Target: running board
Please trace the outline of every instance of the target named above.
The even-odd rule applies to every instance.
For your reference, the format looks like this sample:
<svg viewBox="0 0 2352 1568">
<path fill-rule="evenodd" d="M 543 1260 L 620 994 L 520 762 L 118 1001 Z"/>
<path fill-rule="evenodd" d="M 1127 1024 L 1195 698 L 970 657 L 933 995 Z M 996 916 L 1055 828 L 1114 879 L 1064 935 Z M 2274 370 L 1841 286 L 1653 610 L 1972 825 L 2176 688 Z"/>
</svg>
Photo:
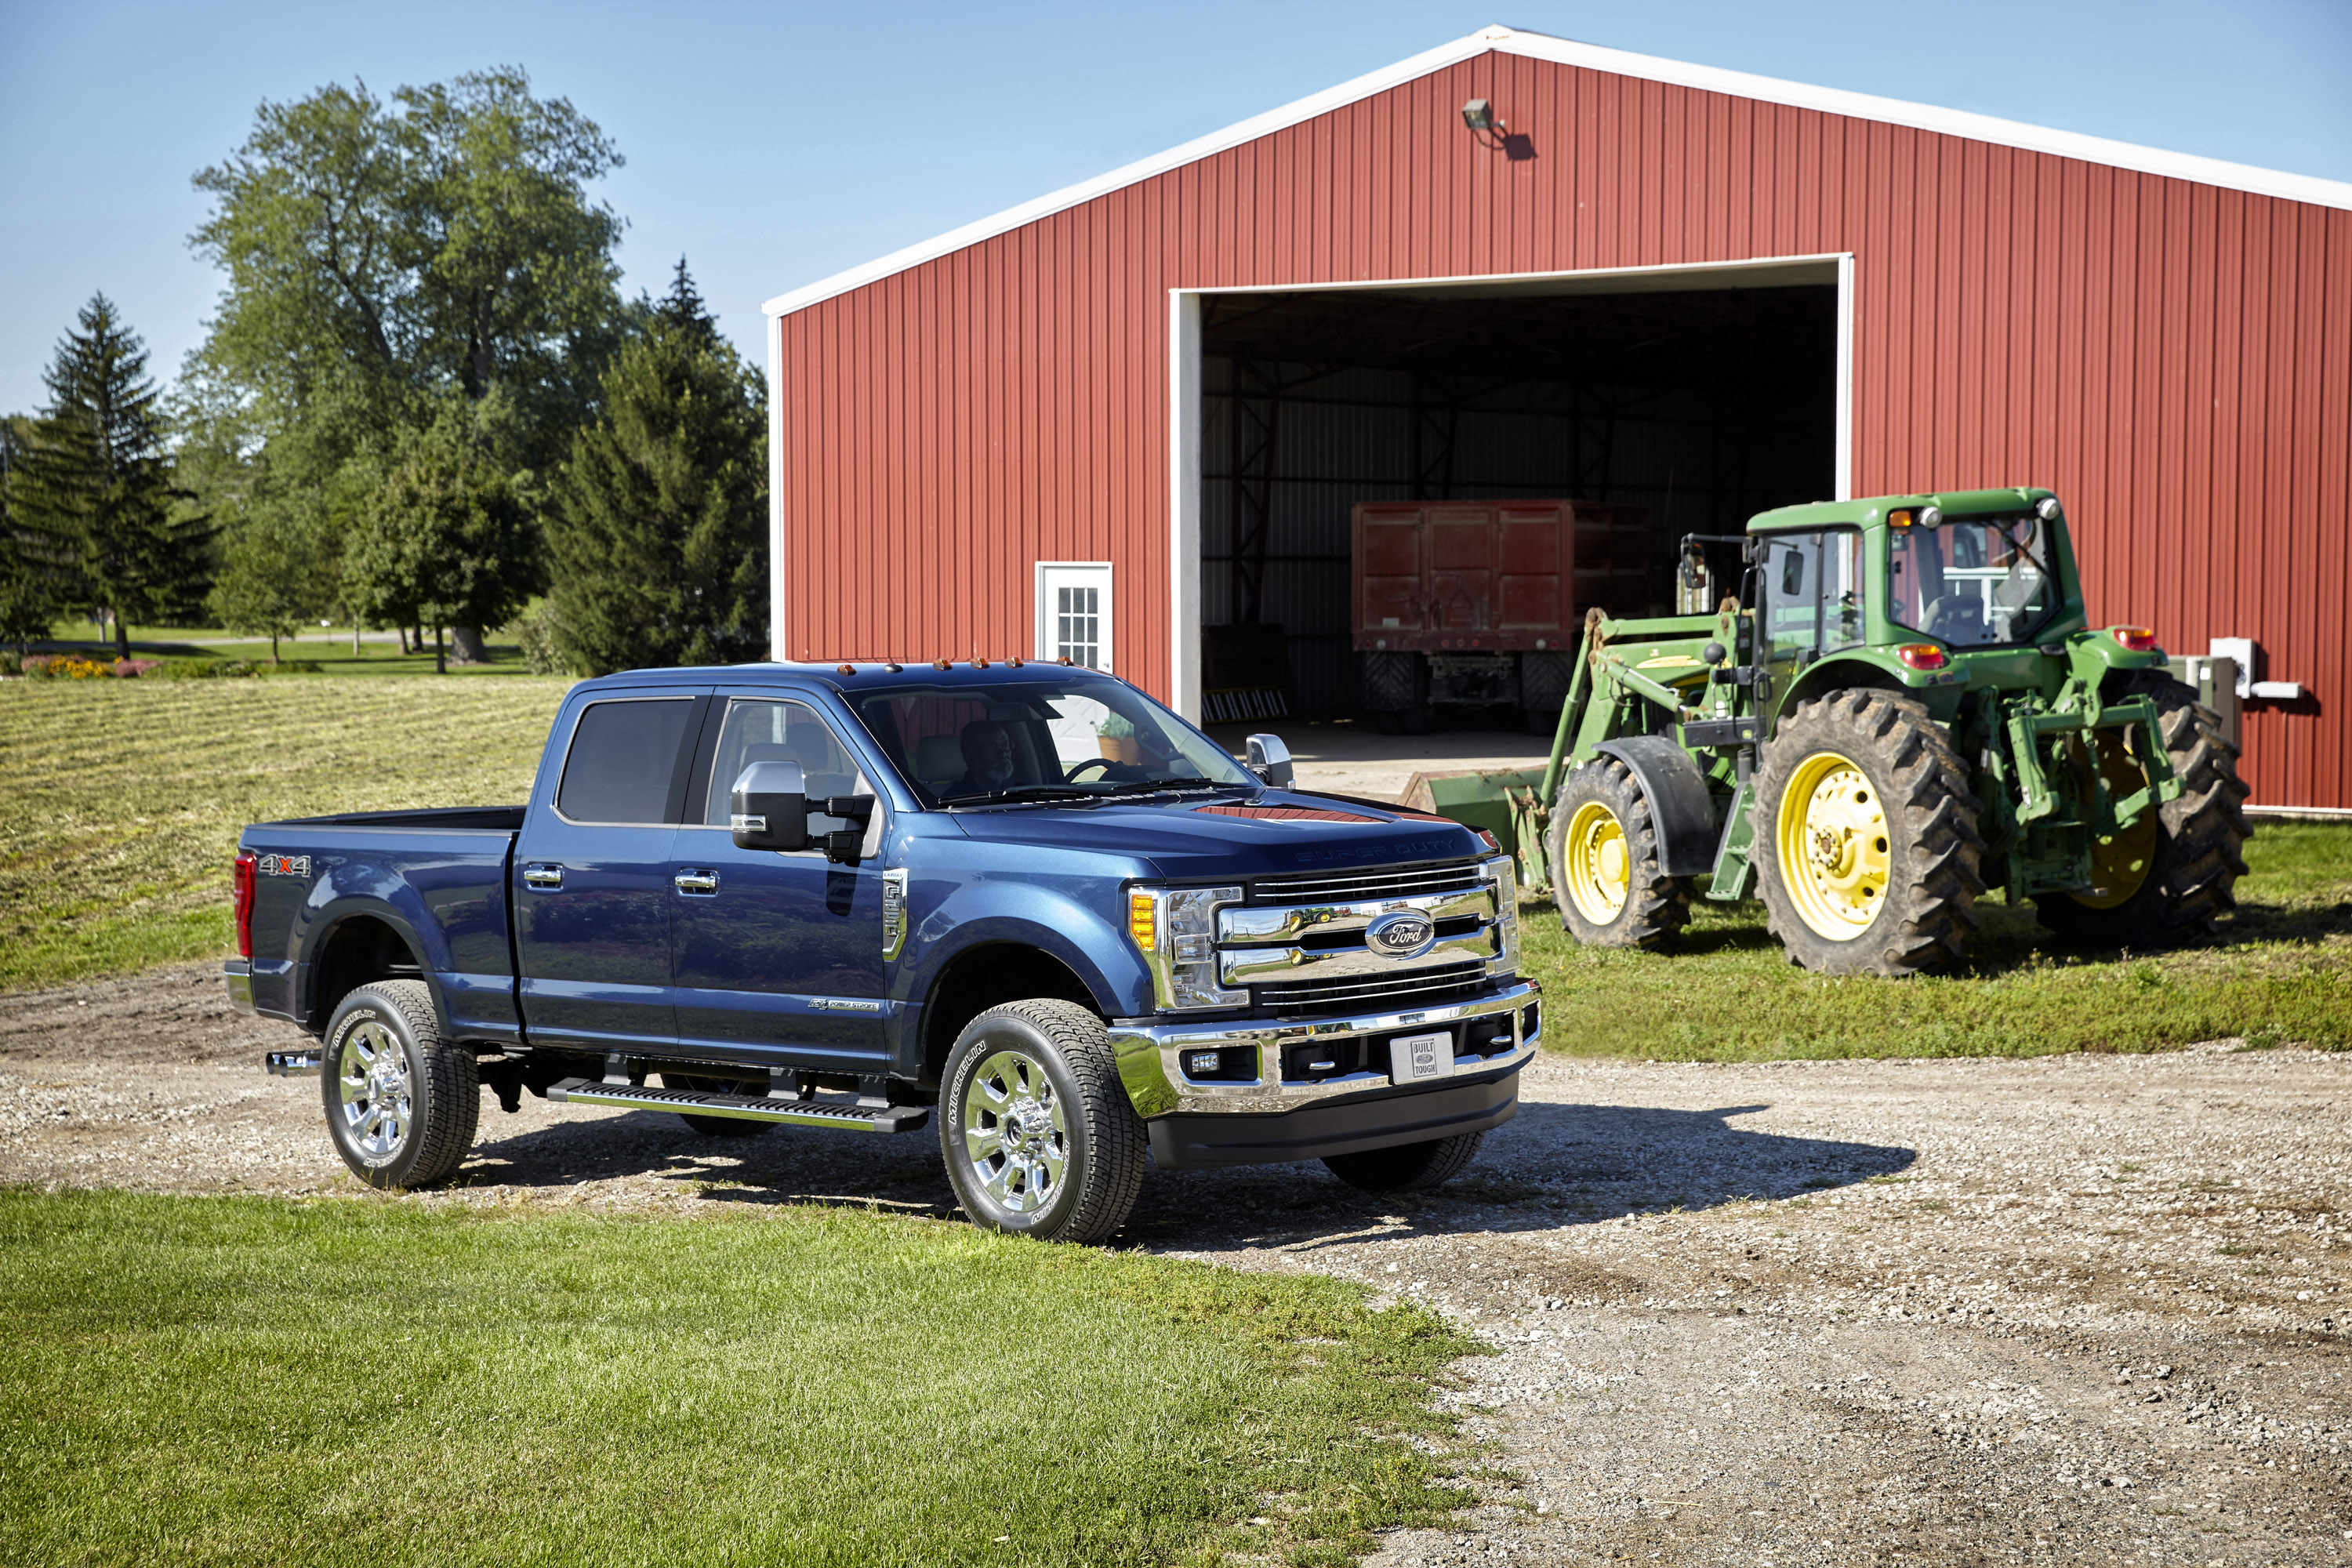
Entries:
<svg viewBox="0 0 2352 1568">
<path fill-rule="evenodd" d="M 683 1114 L 720 1116 L 759 1121 L 887 1133 L 910 1132 L 927 1124 L 929 1107 L 794 1100 L 607 1083 L 585 1078 L 572 1078 L 550 1086 L 545 1094 L 550 1100 L 567 1103 L 672 1111 Z"/>
</svg>

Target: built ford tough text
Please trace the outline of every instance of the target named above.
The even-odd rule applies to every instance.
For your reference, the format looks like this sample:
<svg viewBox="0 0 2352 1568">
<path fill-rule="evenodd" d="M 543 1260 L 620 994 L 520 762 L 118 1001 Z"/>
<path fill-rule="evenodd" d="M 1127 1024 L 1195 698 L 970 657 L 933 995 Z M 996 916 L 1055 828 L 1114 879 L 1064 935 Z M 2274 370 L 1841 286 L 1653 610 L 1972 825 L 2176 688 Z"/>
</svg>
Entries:
<svg viewBox="0 0 2352 1568">
<path fill-rule="evenodd" d="M 557 1102 L 673 1111 L 698 1134 L 729 1138 L 791 1127 L 872 1135 L 936 1128 L 955 1193 L 975 1223 L 1052 1238 L 1097 1241 L 1118 1230 L 1145 1171 L 1320 1159 L 1341 1179 L 1374 1192 L 1438 1184 L 1467 1164 L 1486 1131 L 1508 1119 L 1540 1025 L 1536 986 L 1518 978 L 1513 864 L 1486 835 L 1443 819 L 1292 788 L 1289 753 L 1274 736 L 1252 737 L 1247 766 L 1131 685 L 1066 664 L 975 661 L 966 665 L 773 665 L 625 673 L 574 686 L 558 713 L 527 805 L 329 816 L 248 827 L 236 864 L 239 952 L 226 975 L 236 1005 L 301 1026 L 313 1043 L 269 1055 L 271 1071 L 320 1074 L 329 1135 L 352 1172 L 376 1187 L 415 1186 L 450 1174 L 472 1144 L 484 1088 L 511 1112 L 526 1090 Z"/>
</svg>

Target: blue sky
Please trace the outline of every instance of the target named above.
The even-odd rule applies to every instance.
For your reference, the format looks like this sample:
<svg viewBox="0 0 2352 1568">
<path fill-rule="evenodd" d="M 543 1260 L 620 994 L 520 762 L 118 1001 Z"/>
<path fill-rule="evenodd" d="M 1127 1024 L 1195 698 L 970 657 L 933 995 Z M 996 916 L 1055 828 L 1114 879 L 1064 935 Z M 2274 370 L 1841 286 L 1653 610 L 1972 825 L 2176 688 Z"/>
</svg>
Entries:
<svg viewBox="0 0 2352 1568">
<path fill-rule="evenodd" d="M 0 0 L 0 411 L 31 410 L 44 399 L 38 374 L 76 308 L 99 288 L 116 299 L 167 376 L 199 340 L 220 281 L 184 243 L 208 210 L 189 177 L 240 143 L 260 100 L 295 99 L 331 80 L 364 79 L 378 94 L 497 62 L 525 65 L 540 92 L 565 96 L 614 137 L 628 161 L 601 192 L 631 224 L 621 253 L 628 289 L 658 289 L 681 251 L 738 343 L 757 352 L 760 301 L 786 289 L 1497 22 L 1641 52 L 1939 104 L 2293 172 L 2352 181 L 2352 3 L 2343 0 L 1912 3 L 1523 0 L 1149 5 L 604 5 L 592 4 L 175 5 Z"/>
</svg>

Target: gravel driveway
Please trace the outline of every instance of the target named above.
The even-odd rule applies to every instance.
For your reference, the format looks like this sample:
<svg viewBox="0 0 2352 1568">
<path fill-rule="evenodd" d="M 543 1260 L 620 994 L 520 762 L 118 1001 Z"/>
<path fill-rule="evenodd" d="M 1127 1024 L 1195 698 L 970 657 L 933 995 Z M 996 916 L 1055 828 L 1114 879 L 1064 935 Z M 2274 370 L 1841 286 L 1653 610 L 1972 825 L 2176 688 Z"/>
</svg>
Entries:
<svg viewBox="0 0 2352 1568">
<path fill-rule="evenodd" d="M 1151 1176 L 1129 1237 L 1143 1247 L 1248 1268 L 1328 1272 L 1429 1304 L 1473 1325 L 1497 1352 L 1463 1363 L 1455 1401 L 1503 1473 L 1457 1531 L 1391 1535 L 1375 1563 L 2352 1563 L 2352 1356 L 2347 1358 L 2352 1057 L 2212 1048 L 2163 1056 L 1717 1066 L 1543 1061 L 1523 1077 L 1523 1106 L 1465 1177 L 1436 1197 L 1369 1200 L 1309 1165 Z M 314 1080 L 264 1078 L 257 1057 L 290 1032 L 230 1014 L 206 968 L 0 997 L 0 1182 L 212 1192 L 353 1191 L 325 1143 Z M 689 1212 L 710 1203 L 845 1202 L 946 1215 L 951 1204 L 929 1133 L 892 1141 L 790 1132 L 719 1147 L 655 1112 L 574 1112 L 529 1100 L 510 1117 L 486 1098 L 482 1138 L 457 1185 L 413 1201 L 599 1205 Z"/>
</svg>

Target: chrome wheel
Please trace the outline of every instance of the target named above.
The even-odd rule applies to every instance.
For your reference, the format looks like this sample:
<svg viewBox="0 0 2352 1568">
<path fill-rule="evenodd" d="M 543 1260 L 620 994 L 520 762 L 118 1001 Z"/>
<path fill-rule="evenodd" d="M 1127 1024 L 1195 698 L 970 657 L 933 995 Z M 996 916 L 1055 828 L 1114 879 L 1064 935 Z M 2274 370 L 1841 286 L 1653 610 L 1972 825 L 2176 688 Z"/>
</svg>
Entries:
<svg viewBox="0 0 2352 1568">
<path fill-rule="evenodd" d="M 384 1025 L 372 1018 L 357 1023 L 343 1038 L 338 1063 L 340 1102 L 349 1145 L 361 1158 L 373 1164 L 386 1163 L 398 1153 L 414 1123 L 415 1088 L 407 1055 L 401 1043 Z"/>
<path fill-rule="evenodd" d="M 1069 1137 L 1062 1097 L 1055 1090 L 1042 1062 L 1019 1049 L 1003 1049 L 986 1056 L 973 1074 L 965 1095 L 962 1118 L 963 1145 L 972 1173 L 990 1197 L 1008 1212 L 1025 1215 L 1045 1208 L 1059 1192 L 1069 1156 Z"/>
</svg>

